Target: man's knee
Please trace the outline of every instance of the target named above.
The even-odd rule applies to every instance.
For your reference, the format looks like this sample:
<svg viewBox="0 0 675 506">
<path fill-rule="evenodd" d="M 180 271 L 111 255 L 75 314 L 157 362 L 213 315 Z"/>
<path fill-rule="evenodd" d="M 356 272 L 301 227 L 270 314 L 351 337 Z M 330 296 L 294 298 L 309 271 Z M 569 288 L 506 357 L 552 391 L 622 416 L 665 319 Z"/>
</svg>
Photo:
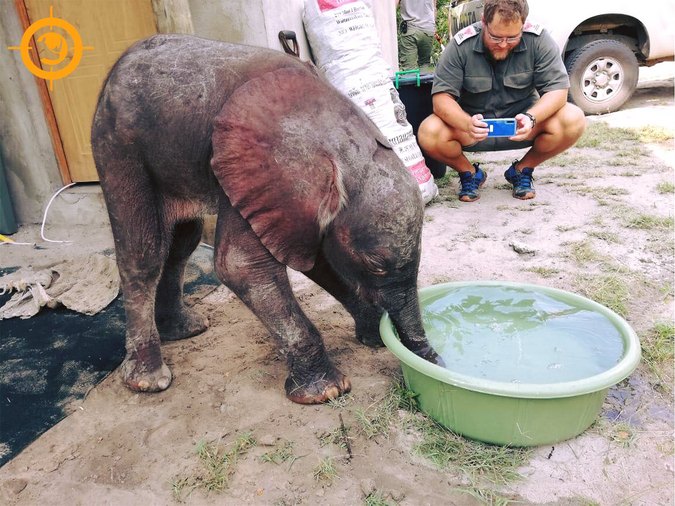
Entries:
<svg viewBox="0 0 675 506">
<path fill-rule="evenodd" d="M 579 139 L 585 130 L 586 126 L 586 118 L 582 110 L 577 106 L 568 102 L 563 108 L 564 117 L 563 122 L 563 126 L 566 136 L 575 140 Z"/>
<path fill-rule="evenodd" d="M 563 107 L 542 125 L 542 129 L 537 135 L 548 133 L 555 139 L 562 143 L 568 144 L 571 140 L 573 144 L 583 133 L 586 126 L 586 119 L 582 109 L 571 103 L 566 103 Z"/>
<path fill-rule="evenodd" d="M 440 134 L 440 130 L 444 125 L 438 116 L 431 114 L 420 123 L 417 134 L 419 144 L 422 150 L 428 153 L 434 152 L 436 148 L 437 140 Z"/>
</svg>

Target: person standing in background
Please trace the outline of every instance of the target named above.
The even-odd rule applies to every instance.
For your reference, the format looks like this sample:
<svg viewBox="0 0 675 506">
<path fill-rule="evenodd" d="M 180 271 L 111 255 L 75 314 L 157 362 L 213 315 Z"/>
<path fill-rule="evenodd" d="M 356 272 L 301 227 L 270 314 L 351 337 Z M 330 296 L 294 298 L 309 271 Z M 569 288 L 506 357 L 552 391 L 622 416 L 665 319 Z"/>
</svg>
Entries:
<svg viewBox="0 0 675 506">
<path fill-rule="evenodd" d="M 401 71 L 420 69 L 421 73 L 432 72 L 431 55 L 436 28 L 435 24 L 436 6 L 436 0 L 397 0 L 402 20 L 400 27 L 399 48 L 399 65 Z"/>
</svg>

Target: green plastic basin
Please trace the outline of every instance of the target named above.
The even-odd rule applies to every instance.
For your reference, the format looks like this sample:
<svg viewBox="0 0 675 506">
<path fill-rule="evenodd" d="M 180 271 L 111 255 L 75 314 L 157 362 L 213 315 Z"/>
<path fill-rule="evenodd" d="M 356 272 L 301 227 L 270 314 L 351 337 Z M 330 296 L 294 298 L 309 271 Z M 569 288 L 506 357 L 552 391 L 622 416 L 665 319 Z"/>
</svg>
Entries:
<svg viewBox="0 0 675 506">
<path fill-rule="evenodd" d="M 596 324 L 582 332 L 563 326 L 560 332 L 556 331 L 555 339 L 564 341 L 568 331 L 570 340 L 592 341 L 597 337 L 600 343 L 595 348 L 601 356 L 605 349 L 615 348 L 616 358 L 607 368 L 585 376 L 557 381 L 555 371 L 549 375 L 544 367 L 534 382 L 523 379 L 509 381 L 496 379 L 480 372 L 492 372 L 502 366 L 463 363 L 481 358 L 475 353 L 461 358 L 462 371 L 453 370 L 451 363 L 445 367 L 430 362 L 414 354 L 401 344 L 388 315 L 384 315 L 380 324 L 380 333 L 386 346 L 401 362 L 402 370 L 407 387 L 416 394 L 420 409 L 449 429 L 468 438 L 501 445 L 532 446 L 556 443 L 576 436 L 589 427 L 597 417 L 609 388 L 629 376 L 638 365 L 640 358 L 640 344 L 635 332 L 620 316 L 602 305 L 573 293 L 537 285 L 505 282 L 478 281 L 441 284 L 420 289 L 420 302 L 425 330 L 429 338 L 440 329 L 451 329 L 459 306 L 439 307 L 447 296 L 467 290 L 471 293 L 488 293 L 501 304 L 501 308 L 507 308 L 514 293 L 526 295 L 527 302 L 536 316 L 534 325 L 523 323 L 522 302 L 512 304 L 520 307 L 513 315 L 514 322 L 508 322 L 510 312 L 502 310 L 496 313 L 501 320 L 498 325 L 526 327 L 543 346 L 527 346 L 535 341 L 521 340 L 519 332 L 502 336 L 496 343 L 494 328 L 503 328 L 493 323 L 486 323 L 484 314 L 479 317 L 472 314 L 461 320 L 462 325 L 473 327 L 466 330 L 467 335 L 472 332 L 479 348 L 493 353 L 512 344 L 503 340 L 518 339 L 518 352 L 524 363 L 534 364 L 550 362 L 550 357 L 541 356 L 549 338 L 553 340 L 553 332 L 544 324 L 564 313 L 578 313 L 591 314 L 601 322 L 597 329 L 611 330 L 617 342 L 609 346 L 606 337 L 595 331 Z M 448 350 L 462 350 L 465 345 L 462 341 L 463 330 L 448 332 L 454 340 Z M 551 307 L 552 300 L 572 309 L 556 313 L 549 319 L 541 308 Z M 504 367 L 517 371 L 518 367 L 510 357 Z M 489 325 L 492 330 L 482 332 L 480 325 Z M 573 357 L 567 369 L 576 369 Z M 540 331 L 536 327 L 536 322 L 543 322 Z M 473 302 L 472 311 L 481 305 Z M 531 302 L 539 299 L 545 299 L 544 303 Z M 484 334 L 486 343 L 480 342 Z"/>
</svg>

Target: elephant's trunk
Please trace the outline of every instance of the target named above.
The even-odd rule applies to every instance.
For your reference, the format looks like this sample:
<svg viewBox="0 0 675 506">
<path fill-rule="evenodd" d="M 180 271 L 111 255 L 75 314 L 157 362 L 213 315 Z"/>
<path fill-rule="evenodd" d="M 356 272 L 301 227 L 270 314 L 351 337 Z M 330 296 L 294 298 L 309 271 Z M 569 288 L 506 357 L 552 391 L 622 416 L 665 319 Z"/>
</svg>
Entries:
<svg viewBox="0 0 675 506">
<path fill-rule="evenodd" d="M 406 297 L 402 307 L 387 311 L 397 331 L 400 341 L 407 348 L 422 357 L 435 363 L 437 362 L 437 356 L 427 339 L 424 331 L 416 289 Z"/>
</svg>

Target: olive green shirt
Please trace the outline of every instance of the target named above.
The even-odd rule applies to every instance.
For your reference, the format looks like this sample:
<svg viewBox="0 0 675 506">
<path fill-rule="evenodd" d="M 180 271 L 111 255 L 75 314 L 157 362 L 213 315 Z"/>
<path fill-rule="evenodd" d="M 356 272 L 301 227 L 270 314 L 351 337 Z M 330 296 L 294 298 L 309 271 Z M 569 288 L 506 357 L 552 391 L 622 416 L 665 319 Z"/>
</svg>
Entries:
<svg viewBox="0 0 675 506">
<path fill-rule="evenodd" d="M 527 110 L 540 96 L 549 91 L 569 88 L 569 79 L 558 48 L 551 36 L 538 25 L 526 21 L 521 40 L 504 61 L 494 61 L 489 58 L 489 52 L 484 46 L 482 36 L 482 22 L 474 23 L 456 34 L 443 52 L 437 65 L 431 94 L 446 92 L 454 97 L 465 112 L 471 115 L 480 113 L 486 118 L 512 117 Z"/>
</svg>

